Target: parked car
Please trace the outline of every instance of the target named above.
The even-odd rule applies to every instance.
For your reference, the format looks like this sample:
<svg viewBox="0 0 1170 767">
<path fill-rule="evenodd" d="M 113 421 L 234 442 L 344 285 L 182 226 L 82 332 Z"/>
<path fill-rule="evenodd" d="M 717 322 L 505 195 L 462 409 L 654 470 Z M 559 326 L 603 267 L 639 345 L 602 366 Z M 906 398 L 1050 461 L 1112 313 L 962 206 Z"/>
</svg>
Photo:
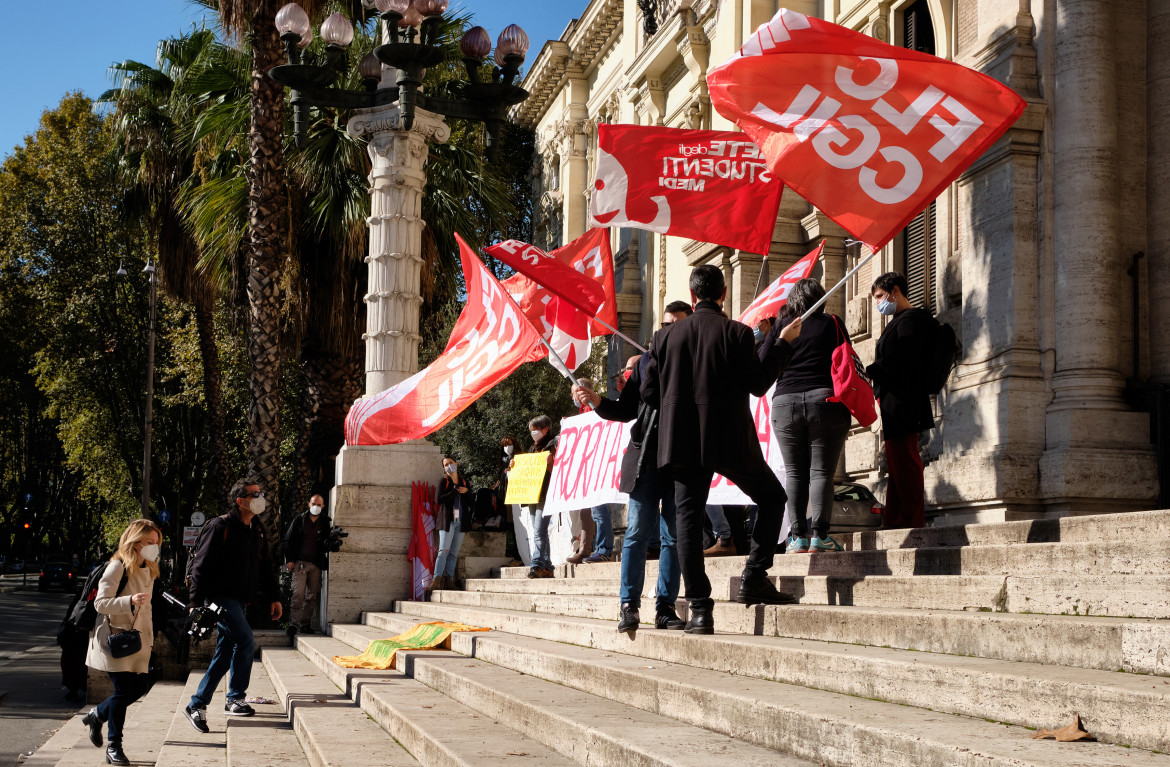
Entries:
<svg viewBox="0 0 1170 767">
<path fill-rule="evenodd" d="M 37 589 L 44 592 L 53 587 L 62 588 L 72 592 L 76 587 L 76 579 L 78 572 L 67 563 L 47 563 L 41 570 Z"/>
<path fill-rule="evenodd" d="M 884 511 L 884 507 L 866 486 L 855 483 L 839 483 L 835 485 L 831 528 L 830 533 L 847 533 L 871 531 L 881 527 Z"/>
</svg>

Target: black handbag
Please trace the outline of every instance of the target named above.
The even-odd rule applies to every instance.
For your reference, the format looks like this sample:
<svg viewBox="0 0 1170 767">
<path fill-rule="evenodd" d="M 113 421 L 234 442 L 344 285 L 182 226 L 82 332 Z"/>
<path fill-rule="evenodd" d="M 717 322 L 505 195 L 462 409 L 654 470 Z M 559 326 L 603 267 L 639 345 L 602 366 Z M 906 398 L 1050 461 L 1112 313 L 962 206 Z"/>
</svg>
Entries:
<svg viewBox="0 0 1170 767">
<path fill-rule="evenodd" d="M 134 628 L 139 612 L 132 609 L 134 618 L 130 629 L 116 633 L 110 633 L 106 639 L 107 648 L 111 656 L 116 659 L 124 658 L 138 653 L 142 648 L 141 633 Z M 110 621 L 107 616 L 107 623 Z"/>
</svg>

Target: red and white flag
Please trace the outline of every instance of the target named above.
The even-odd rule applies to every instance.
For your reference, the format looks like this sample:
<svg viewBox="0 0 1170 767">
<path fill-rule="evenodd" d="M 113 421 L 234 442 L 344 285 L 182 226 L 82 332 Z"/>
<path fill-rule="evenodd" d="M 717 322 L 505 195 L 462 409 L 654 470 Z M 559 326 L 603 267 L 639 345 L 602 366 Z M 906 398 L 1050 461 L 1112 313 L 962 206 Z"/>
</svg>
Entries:
<svg viewBox="0 0 1170 767">
<path fill-rule="evenodd" d="M 589 357 L 592 337 L 614 332 L 591 318 L 595 317 L 613 326 L 617 324 L 612 253 L 609 242 L 609 232 L 604 229 L 592 229 L 570 243 L 546 255 L 539 249 L 515 240 L 485 248 L 485 252 L 507 263 L 517 259 L 515 253 L 528 254 L 523 272 L 504 280 L 502 284 L 546 341 L 563 361 L 571 373 Z M 604 302 L 587 313 L 577 308 L 583 300 L 575 295 L 573 303 L 564 298 L 565 284 L 571 284 L 575 278 L 569 276 L 566 282 L 556 283 L 557 277 L 547 278 L 547 273 L 565 277 L 564 267 L 601 286 Z M 545 269 L 538 274 L 562 288 L 559 294 L 525 275 L 534 271 L 527 264 L 536 259 Z M 550 268 L 547 261 L 555 261 L 565 266 Z"/>
<path fill-rule="evenodd" d="M 454 328 L 446 349 L 431 365 L 383 392 L 357 401 L 346 417 L 346 443 L 352 445 L 394 444 L 423 437 L 439 429 L 523 363 L 544 357 L 539 334 L 499 282 L 457 234 L 467 291 L 467 302 Z"/>
<path fill-rule="evenodd" d="M 785 304 L 793 286 L 796 282 L 809 276 L 820 258 L 824 248 L 824 240 L 814 250 L 791 266 L 775 281 L 768 286 L 739 316 L 738 321 L 752 327 L 759 323 L 762 319 L 777 316 L 780 310 Z"/>
<path fill-rule="evenodd" d="M 434 526 L 433 508 L 434 498 L 434 488 L 426 482 L 412 482 L 412 532 L 407 554 L 412 566 L 412 598 L 416 601 L 421 601 L 425 595 L 425 590 L 434 577 L 433 570 L 435 555 L 431 542 Z"/>
<path fill-rule="evenodd" d="M 782 8 L 771 21 L 760 26 L 736 55 L 709 72 L 707 80 L 714 107 L 761 146 L 768 168 L 781 180 L 855 236 L 874 247 L 882 247 L 1015 122 L 1027 103 L 1010 88 L 970 68 L 924 53 L 893 46 L 830 22 Z"/>
<path fill-rule="evenodd" d="M 590 205 L 590 216 L 592 225 L 630 227 L 722 245 L 758 254 L 768 253 L 783 187 L 766 168 L 765 160 L 751 137 L 739 132 L 691 130 L 650 126 L 600 124 L 597 169 Z"/>
</svg>

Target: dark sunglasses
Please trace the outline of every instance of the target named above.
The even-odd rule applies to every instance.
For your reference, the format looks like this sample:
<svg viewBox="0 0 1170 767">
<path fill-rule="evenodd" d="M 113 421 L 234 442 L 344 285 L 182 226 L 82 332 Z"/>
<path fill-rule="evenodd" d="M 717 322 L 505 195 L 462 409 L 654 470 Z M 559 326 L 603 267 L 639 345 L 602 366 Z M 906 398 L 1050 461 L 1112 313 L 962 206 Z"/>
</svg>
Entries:
<svg viewBox="0 0 1170 767">
<path fill-rule="evenodd" d="M 264 497 L 264 492 L 258 491 L 259 492 L 245 493 L 242 497 L 260 498 Z"/>
</svg>

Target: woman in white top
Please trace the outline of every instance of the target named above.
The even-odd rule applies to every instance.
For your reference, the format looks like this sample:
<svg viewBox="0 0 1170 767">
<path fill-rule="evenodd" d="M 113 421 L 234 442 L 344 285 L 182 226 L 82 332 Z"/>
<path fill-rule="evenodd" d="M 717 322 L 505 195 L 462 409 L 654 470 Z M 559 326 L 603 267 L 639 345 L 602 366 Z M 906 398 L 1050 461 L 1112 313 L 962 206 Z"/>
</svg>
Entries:
<svg viewBox="0 0 1170 767">
<path fill-rule="evenodd" d="M 108 722 L 107 764 L 130 765 L 122 747 L 122 732 L 128 706 L 139 699 L 149 688 L 149 664 L 154 633 L 152 624 L 151 603 L 154 582 L 159 574 L 158 564 L 161 536 L 158 526 L 150 520 L 140 519 L 131 523 L 121 536 L 118 549 L 109 562 L 101 579 L 94 602 L 98 617 L 91 635 L 86 662 L 89 667 L 108 672 L 114 687 L 113 694 L 88 713 L 82 721 L 89 729 L 90 740 L 97 748 L 102 746 L 101 724 Z M 111 634 L 132 629 L 140 631 L 142 647 L 137 653 L 115 659 L 109 652 L 107 639 Z"/>
</svg>

